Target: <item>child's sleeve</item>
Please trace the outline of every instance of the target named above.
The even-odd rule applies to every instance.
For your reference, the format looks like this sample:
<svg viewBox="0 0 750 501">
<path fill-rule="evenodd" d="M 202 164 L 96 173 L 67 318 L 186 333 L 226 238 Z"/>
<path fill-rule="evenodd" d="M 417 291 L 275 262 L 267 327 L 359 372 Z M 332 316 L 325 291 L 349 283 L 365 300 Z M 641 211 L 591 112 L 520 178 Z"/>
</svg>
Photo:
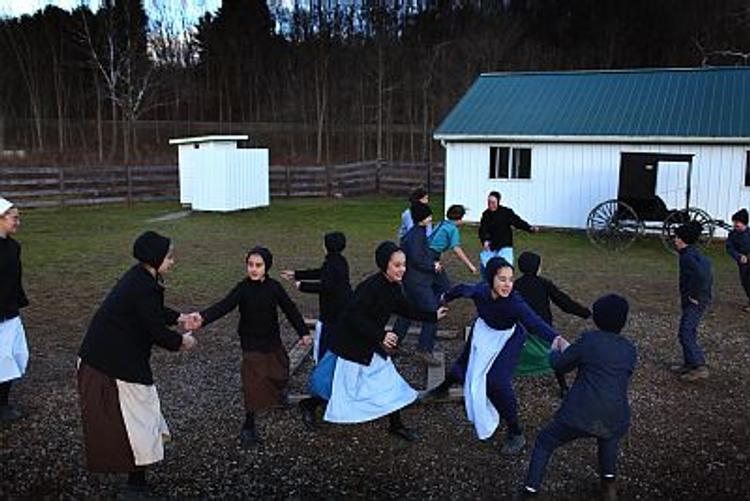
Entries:
<svg viewBox="0 0 750 501">
<path fill-rule="evenodd" d="M 592 315 L 589 309 L 574 300 L 569 296 L 558 288 L 555 284 L 548 280 L 548 290 L 550 298 L 554 304 L 560 308 L 563 312 L 577 316 L 584 319 L 587 319 Z"/>
<path fill-rule="evenodd" d="M 517 306 L 516 306 L 520 322 L 525 328 L 534 334 L 550 342 L 560 335 L 548 324 L 518 295 L 516 295 Z"/>
<path fill-rule="evenodd" d="M 200 314 L 203 320 L 203 327 L 215 321 L 224 316 L 233 310 L 238 306 L 241 295 L 241 291 L 243 283 L 241 282 L 231 290 L 227 296 L 210 307 L 200 312 Z"/>
<path fill-rule="evenodd" d="M 277 301 L 284 314 L 289 321 L 290 322 L 300 338 L 309 334 L 308 330 L 303 317 L 296 305 L 290 298 L 282 286 L 277 283 L 276 288 Z"/>
<path fill-rule="evenodd" d="M 153 343 L 166 349 L 172 351 L 178 351 L 182 344 L 182 335 L 170 329 L 166 326 L 163 306 L 160 304 L 160 300 L 156 293 L 151 294 L 142 294 L 137 298 L 135 303 L 137 313 L 141 323 L 149 334 Z"/>
<path fill-rule="evenodd" d="M 476 291 L 477 286 L 468 284 L 457 284 L 449 289 L 443 296 L 443 300 L 447 303 L 460 298 L 472 298 Z"/>
<path fill-rule="evenodd" d="M 164 311 L 165 325 L 173 326 L 177 324 L 180 314 L 179 312 L 171 308 L 164 306 Z"/>
<path fill-rule="evenodd" d="M 733 232 L 730 232 L 725 244 L 726 249 L 727 253 L 731 256 L 733 260 L 738 261 L 740 257 L 740 254 L 734 241 L 733 236 Z"/>
<path fill-rule="evenodd" d="M 436 311 L 426 311 L 417 308 L 401 293 L 397 299 L 395 310 L 397 314 L 403 317 L 413 320 L 431 322 L 437 322 L 437 315 Z"/>
<path fill-rule="evenodd" d="M 322 272 L 322 268 L 313 268 L 315 269 L 297 270 L 294 271 L 294 279 L 301 281 L 316 281 L 321 279 Z"/>
</svg>

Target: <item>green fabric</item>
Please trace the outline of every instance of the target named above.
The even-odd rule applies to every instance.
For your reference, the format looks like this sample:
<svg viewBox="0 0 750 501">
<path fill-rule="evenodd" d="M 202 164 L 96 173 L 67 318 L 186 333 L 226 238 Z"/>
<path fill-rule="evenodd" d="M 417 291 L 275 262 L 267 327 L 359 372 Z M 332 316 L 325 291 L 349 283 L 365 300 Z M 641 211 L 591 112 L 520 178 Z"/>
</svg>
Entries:
<svg viewBox="0 0 750 501">
<path fill-rule="evenodd" d="M 553 372 L 549 364 L 548 357 L 550 343 L 539 337 L 529 333 L 522 350 L 519 359 L 515 372 L 516 376 L 528 376 L 549 374 Z"/>
</svg>

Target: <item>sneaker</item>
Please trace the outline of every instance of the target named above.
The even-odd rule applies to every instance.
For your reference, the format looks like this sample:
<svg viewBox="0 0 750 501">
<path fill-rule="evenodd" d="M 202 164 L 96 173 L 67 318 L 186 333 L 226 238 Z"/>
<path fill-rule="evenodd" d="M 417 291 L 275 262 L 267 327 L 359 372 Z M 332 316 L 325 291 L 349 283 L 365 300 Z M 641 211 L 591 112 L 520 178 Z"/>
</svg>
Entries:
<svg viewBox="0 0 750 501">
<path fill-rule="evenodd" d="M 516 455 L 521 453 L 526 443 L 524 436 L 521 434 L 517 435 L 513 435 L 507 437 L 501 451 L 502 455 Z"/>
<path fill-rule="evenodd" d="M 408 442 L 414 442 L 418 440 L 419 436 L 417 432 L 413 430 L 402 425 L 398 427 L 389 427 L 388 432 Z"/>
<path fill-rule="evenodd" d="M 250 448 L 262 445 L 262 440 L 255 429 L 242 429 L 240 436 L 240 445 L 244 448 Z"/>
<path fill-rule="evenodd" d="M 617 501 L 618 497 L 617 492 L 617 487 L 615 479 L 606 479 L 602 480 L 601 485 L 601 495 L 602 501 Z"/>
<path fill-rule="evenodd" d="M 692 369 L 691 368 L 684 364 L 672 364 L 669 368 L 670 372 L 680 375 L 684 374 L 690 371 Z"/>
<path fill-rule="evenodd" d="M 14 407 L 10 405 L 6 405 L 4 406 L 0 406 L 0 422 L 7 423 L 18 421 L 22 416 L 21 412 Z"/>
<path fill-rule="evenodd" d="M 314 410 L 307 406 L 303 401 L 299 403 L 299 407 L 303 424 L 305 428 L 309 431 L 314 431 L 316 428 L 316 419 Z"/>
<path fill-rule="evenodd" d="M 685 382 L 696 382 L 700 380 L 706 380 L 709 376 L 709 369 L 704 365 L 692 369 L 685 373 L 680 376 L 680 379 Z"/>
<path fill-rule="evenodd" d="M 438 359 L 433 356 L 433 354 L 425 351 L 419 351 L 419 350 L 414 353 L 414 357 L 428 366 L 433 367 L 437 367 L 442 365 Z"/>
</svg>

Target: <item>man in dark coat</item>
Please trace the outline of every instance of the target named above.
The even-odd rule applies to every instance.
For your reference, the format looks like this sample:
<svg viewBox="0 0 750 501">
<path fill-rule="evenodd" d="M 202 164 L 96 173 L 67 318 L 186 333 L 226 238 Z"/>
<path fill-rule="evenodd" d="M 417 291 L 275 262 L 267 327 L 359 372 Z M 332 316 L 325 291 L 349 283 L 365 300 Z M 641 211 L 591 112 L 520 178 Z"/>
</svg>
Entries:
<svg viewBox="0 0 750 501">
<path fill-rule="evenodd" d="M 599 330 L 583 333 L 578 340 L 562 352 L 554 342 L 549 356 L 552 367 L 557 371 L 568 372 L 578 369 L 575 382 L 552 421 L 538 435 L 532 454 L 524 490 L 526 496 L 535 495 L 540 488 L 548 461 L 555 449 L 576 439 L 593 437 L 597 439 L 600 472 L 604 499 L 616 499 L 615 475 L 619 441 L 628 430 L 630 419 L 628 396 L 629 383 L 635 368 L 637 353 L 633 343 L 620 334 L 626 323 L 629 306 L 624 298 L 613 294 L 602 297 L 593 305 L 593 316 L 595 324 Z"/>
<path fill-rule="evenodd" d="M 746 312 L 750 312 L 750 231 L 748 231 L 748 211 L 745 209 L 741 209 L 732 216 L 733 229 L 729 234 L 726 243 L 726 248 L 727 252 L 738 265 L 740 281 L 748 300 L 748 304 L 742 309 Z"/>
<path fill-rule="evenodd" d="M 482 249 L 480 256 L 482 275 L 488 261 L 493 257 L 501 257 L 511 264 L 514 264 L 513 247 L 513 228 L 533 233 L 539 231 L 520 217 L 510 208 L 501 205 L 501 196 L 499 192 L 493 191 L 488 194 L 487 204 L 488 208 L 482 213 L 478 234 Z"/>
<path fill-rule="evenodd" d="M 699 241 L 702 231 L 702 226 L 696 222 L 689 222 L 677 228 L 675 232 L 675 246 L 679 253 L 679 287 L 682 311 L 678 336 L 683 352 L 684 364 L 672 366 L 673 371 L 678 373 L 683 381 L 692 382 L 708 378 L 709 372 L 707 368 L 703 351 L 697 340 L 697 331 L 700 323 L 707 310 L 712 298 L 712 285 L 713 279 L 710 261 L 702 254 L 695 244 Z"/>
</svg>

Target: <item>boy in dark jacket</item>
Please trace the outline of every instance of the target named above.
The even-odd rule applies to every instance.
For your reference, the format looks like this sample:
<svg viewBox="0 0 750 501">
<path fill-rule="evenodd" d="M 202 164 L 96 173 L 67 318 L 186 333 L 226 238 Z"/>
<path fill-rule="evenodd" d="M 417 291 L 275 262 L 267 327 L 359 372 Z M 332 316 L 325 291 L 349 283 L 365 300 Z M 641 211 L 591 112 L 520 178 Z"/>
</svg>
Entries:
<svg viewBox="0 0 750 501">
<path fill-rule="evenodd" d="M 626 323 L 629 306 L 625 299 L 616 295 L 607 295 L 596 301 L 593 307 L 593 319 L 599 331 L 586 332 L 574 343 L 562 352 L 558 343 L 553 343 L 549 357 L 552 368 L 564 373 L 577 369 L 575 382 L 552 421 L 538 435 L 532 454 L 524 490 L 525 496 L 533 496 L 539 491 L 548 461 L 555 449 L 576 439 L 593 437 L 597 439 L 600 474 L 605 499 L 616 499 L 615 475 L 619 441 L 628 430 L 630 418 L 628 395 L 629 383 L 635 367 L 637 356 L 634 344 L 620 334 Z"/>
<path fill-rule="evenodd" d="M 550 304 L 552 302 L 564 312 L 585 319 L 591 316 L 589 309 L 575 301 L 562 291 L 551 281 L 546 278 L 539 276 L 541 265 L 541 256 L 531 252 L 523 252 L 518 258 L 518 266 L 523 275 L 515 283 L 514 288 L 519 292 L 530 307 L 547 323 L 552 326 L 553 320 Z M 548 361 L 549 344 L 531 333 L 527 338 L 516 369 L 516 375 L 535 375 L 546 374 L 551 371 Z M 562 396 L 567 392 L 568 387 L 563 373 L 555 372 Z"/>
<path fill-rule="evenodd" d="M 727 252 L 737 264 L 739 272 L 740 282 L 748 299 L 748 304 L 742 309 L 746 312 L 750 312 L 750 231 L 748 231 L 748 211 L 745 209 L 741 209 L 732 216 L 733 229 L 729 234 L 726 243 L 726 248 Z"/>
<path fill-rule="evenodd" d="M 407 260 L 407 268 L 403 279 L 404 291 L 409 301 L 422 311 L 435 311 L 438 307 L 438 301 L 434 290 L 437 274 L 442 271 L 440 263 L 436 260 L 427 240 L 426 229 L 432 220 L 432 212 L 428 205 L 417 202 L 411 206 L 412 219 L 416 223 L 406 234 L 400 243 Z M 422 323 L 416 354 L 416 358 L 428 365 L 433 366 L 440 364 L 432 354 L 435 342 L 437 327 L 436 323 L 427 321 Z M 402 339 L 406 336 L 411 322 L 407 318 L 399 317 L 393 327 L 393 331 Z"/>
<path fill-rule="evenodd" d="M 675 229 L 675 246 L 679 253 L 679 285 L 682 312 L 678 336 L 683 352 L 684 364 L 671 367 L 675 372 L 679 373 L 682 380 L 688 382 L 692 382 L 708 378 L 709 374 L 706 364 L 703 351 L 697 341 L 697 333 L 698 327 L 712 299 L 712 285 L 713 279 L 710 261 L 703 255 L 695 245 L 698 241 L 702 232 L 702 226 L 696 222 L 689 222 Z"/>
</svg>

